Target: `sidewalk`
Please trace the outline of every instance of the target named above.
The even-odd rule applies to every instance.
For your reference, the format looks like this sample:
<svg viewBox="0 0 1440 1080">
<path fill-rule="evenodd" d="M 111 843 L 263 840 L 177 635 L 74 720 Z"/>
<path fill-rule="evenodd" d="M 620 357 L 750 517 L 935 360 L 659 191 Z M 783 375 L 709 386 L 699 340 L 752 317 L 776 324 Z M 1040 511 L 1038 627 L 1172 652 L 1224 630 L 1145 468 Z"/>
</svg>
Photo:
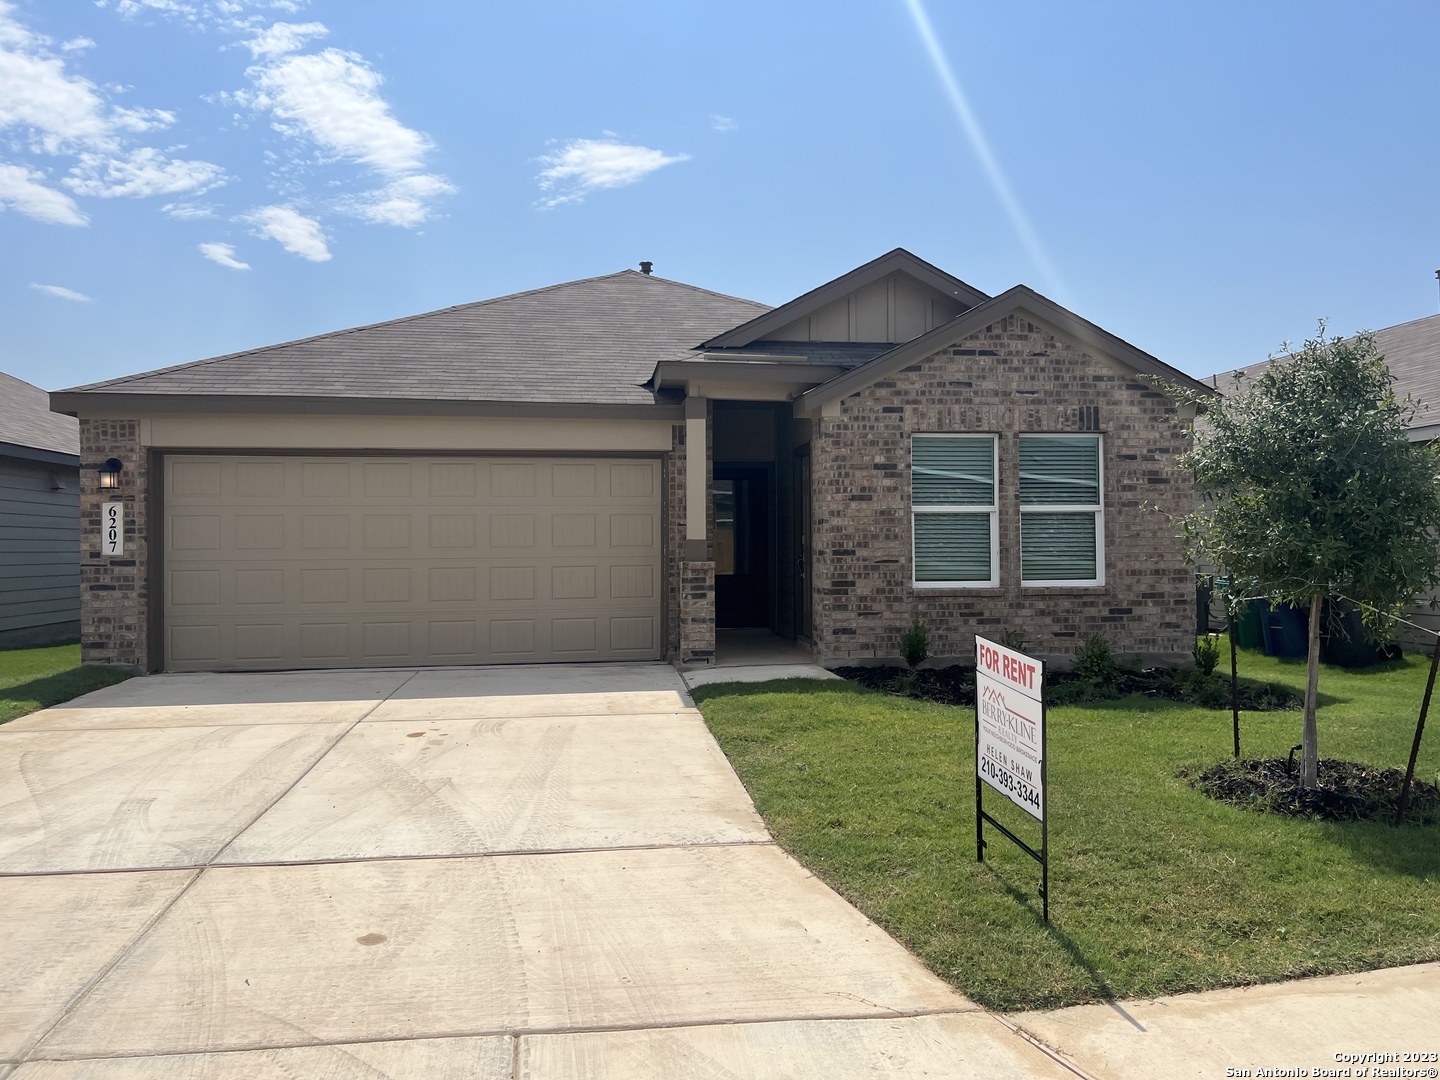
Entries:
<svg viewBox="0 0 1440 1080">
<path fill-rule="evenodd" d="M 1238 1076 L 1435 1077 L 1440 1051 L 1440 962 L 1395 969 L 1153 999 L 1011 1015 L 1007 1019 L 1097 1080 L 1160 1080 Z M 1348 1066 L 1341 1056 L 1375 1053 L 1430 1053 L 1426 1062 L 1368 1061 Z M 1307 1070 L 1268 1073 L 1261 1070 Z"/>
</svg>

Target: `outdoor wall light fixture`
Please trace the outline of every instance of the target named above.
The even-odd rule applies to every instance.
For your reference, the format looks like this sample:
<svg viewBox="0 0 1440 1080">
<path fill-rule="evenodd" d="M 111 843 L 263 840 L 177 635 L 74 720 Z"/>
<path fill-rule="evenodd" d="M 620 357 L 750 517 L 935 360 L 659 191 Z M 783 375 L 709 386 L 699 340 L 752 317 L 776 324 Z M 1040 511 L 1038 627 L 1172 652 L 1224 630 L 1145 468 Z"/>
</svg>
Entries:
<svg viewBox="0 0 1440 1080">
<path fill-rule="evenodd" d="M 99 488 L 104 489 L 117 489 L 120 485 L 120 477 L 123 470 L 123 464 L 118 458 L 109 458 L 99 470 Z"/>
</svg>

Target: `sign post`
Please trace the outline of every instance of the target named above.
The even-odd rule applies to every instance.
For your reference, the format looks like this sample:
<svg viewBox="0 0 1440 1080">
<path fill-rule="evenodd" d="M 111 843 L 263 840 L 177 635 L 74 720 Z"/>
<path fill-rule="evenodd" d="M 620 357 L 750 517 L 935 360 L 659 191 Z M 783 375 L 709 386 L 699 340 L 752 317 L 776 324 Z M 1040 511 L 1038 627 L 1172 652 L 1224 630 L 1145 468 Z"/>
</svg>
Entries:
<svg viewBox="0 0 1440 1080">
<path fill-rule="evenodd" d="M 1041 894 L 1044 921 L 1048 925 L 1048 858 L 1046 717 L 1043 696 L 1044 662 L 976 635 L 976 822 L 977 860 L 984 862 L 986 821 L 1038 862 L 1042 873 Z M 988 784 L 1041 824 L 1041 847 L 1037 852 L 983 809 L 983 789 Z"/>
</svg>

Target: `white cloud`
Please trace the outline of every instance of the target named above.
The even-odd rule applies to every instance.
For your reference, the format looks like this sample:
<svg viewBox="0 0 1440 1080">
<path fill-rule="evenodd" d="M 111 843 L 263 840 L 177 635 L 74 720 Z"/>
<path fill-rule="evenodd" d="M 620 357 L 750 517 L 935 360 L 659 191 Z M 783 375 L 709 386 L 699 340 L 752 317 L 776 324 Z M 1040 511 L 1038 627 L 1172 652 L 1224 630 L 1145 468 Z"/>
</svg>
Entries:
<svg viewBox="0 0 1440 1080">
<path fill-rule="evenodd" d="M 92 39 L 87 37 L 81 36 L 66 41 L 60 44 L 60 48 L 63 52 L 70 53 L 82 52 L 96 46 L 96 42 Z"/>
<path fill-rule="evenodd" d="M 194 6 L 173 0 L 117 0 L 115 7 L 117 12 L 124 17 L 130 18 L 147 11 L 155 11 L 167 14 L 180 15 L 192 18 L 198 14 Z M 97 0 L 98 6 L 106 6 L 102 0 Z"/>
<path fill-rule="evenodd" d="M 20 24 L 12 0 L 0 0 L 0 130 L 16 133 L 11 146 L 28 148 L 32 154 L 72 157 L 79 160 L 63 183 L 77 194 L 104 197 L 167 194 L 206 189 L 224 181 L 221 167 L 203 161 L 176 161 L 154 148 L 126 149 L 135 135 L 171 126 L 177 117 L 167 110 L 113 105 L 104 94 L 119 91 L 113 86 L 104 91 L 88 79 L 67 70 L 65 57 L 51 52 L 52 41 Z M 89 221 L 70 197 L 44 184 L 44 174 L 29 165 L 7 165 L 0 180 L 0 201 L 35 219 L 49 223 L 82 225 Z M 76 55 L 95 43 L 79 37 L 61 46 L 62 51 Z"/>
<path fill-rule="evenodd" d="M 89 219 L 69 196 L 44 184 L 44 174 L 27 166 L 0 163 L 0 210 L 9 207 L 42 223 L 78 226 L 86 225 Z"/>
<path fill-rule="evenodd" d="M 62 183 L 78 194 L 102 198 L 174 195 L 189 192 L 200 193 L 225 183 L 224 170 L 206 161 L 170 159 L 154 148 L 142 148 L 122 157 L 85 153 L 79 155 L 80 163 Z"/>
<path fill-rule="evenodd" d="M 174 219 L 184 221 L 213 219 L 217 216 L 213 205 L 182 202 L 165 204 L 161 207 L 161 211 Z"/>
<path fill-rule="evenodd" d="M 298 24 L 278 22 L 258 32 L 257 36 L 243 43 L 255 59 L 276 57 L 297 51 L 313 38 L 327 36 L 330 32 L 324 24 L 317 22 Z"/>
<path fill-rule="evenodd" d="M 239 104 L 272 113 L 272 126 L 284 135 L 311 143 L 327 162 L 347 162 L 366 167 L 386 179 L 378 189 L 342 197 L 333 204 L 337 209 L 371 223 L 413 228 L 433 217 L 433 202 L 457 189 L 446 179 L 425 170 L 426 155 L 433 147 L 428 137 L 398 121 L 381 95 L 382 76 L 359 55 L 332 48 L 305 55 L 288 54 L 292 31 L 324 32 L 319 23 L 295 27 L 278 23 L 255 40 L 267 39 L 264 47 L 253 51 L 267 59 L 247 70 L 255 89 L 230 95 Z M 276 35 L 273 52 L 267 35 L 283 26 L 287 29 Z"/>
<path fill-rule="evenodd" d="M 31 288 L 54 297 L 77 302 L 91 302 L 91 297 L 62 286 L 36 283 L 31 282 Z"/>
<path fill-rule="evenodd" d="M 668 155 L 661 151 L 611 140 L 572 139 L 556 152 L 542 156 L 539 160 L 545 167 L 537 177 L 542 190 L 557 192 L 554 196 L 541 201 L 543 206 L 552 207 L 565 203 L 582 201 L 585 195 L 597 190 L 622 187 L 637 182 L 653 172 L 668 165 L 689 160 L 689 154 Z"/>
<path fill-rule="evenodd" d="M 252 105 L 270 110 L 276 119 L 276 129 L 290 135 L 306 135 L 331 156 L 367 165 L 389 176 L 421 169 L 430 143 L 426 136 L 401 124 L 390 112 L 388 104 L 377 94 L 383 78 L 358 55 L 331 48 L 316 54 L 289 57 L 249 70 L 259 92 L 249 100 Z"/>
<path fill-rule="evenodd" d="M 729 117 L 716 114 L 712 114 L 709 119 L 712 129 L 720 133 L 728 133 L 737 130 L 739 126 L 737 122 Z"/>
<path fill-rule="evenodd" d="M 305 217 L 290 207 L 273 205 L 257 208 L 241 218 L 253 227 L 255 234 L 262 238 L 276 240 L 287 251 L 314 262 L 324 262 L 332 258 L 319 222 L 312 218 Z"/>
<path fill-rule="evenodd" d="M 111 7 L 124 18 L 131 18 L 148 12 L 179 17 L 186 21 L 198 24 L 209 22 L 232 28 L 248 28 L 248 21 L 257 17 L 247 13 L 258 11 L 282 11 L 293 14 L 299 12 L 308 0 L 217 0 L 194 2 L 183 0 L 93 0 L 101 8 Z"/>
<path fill-rule="evenodd" d="M 432 216 L 431 201 L 443 195 L 454 193 L 456 189 L 443 178 L 428 174 L 415 174 L 395 179 L 380 189 L 342 200 L 339 209 L 369 222 L 409 228 L 422 224 Z"/>
<path fill-rule="evenodd" d="M 219 242 L 206 242 L 198 245 L 198 249 L 204 258 L 233 270 L 250 270 L 250 265 L 235 258 L 235 249 L 233 245 Z"/>
</svg>

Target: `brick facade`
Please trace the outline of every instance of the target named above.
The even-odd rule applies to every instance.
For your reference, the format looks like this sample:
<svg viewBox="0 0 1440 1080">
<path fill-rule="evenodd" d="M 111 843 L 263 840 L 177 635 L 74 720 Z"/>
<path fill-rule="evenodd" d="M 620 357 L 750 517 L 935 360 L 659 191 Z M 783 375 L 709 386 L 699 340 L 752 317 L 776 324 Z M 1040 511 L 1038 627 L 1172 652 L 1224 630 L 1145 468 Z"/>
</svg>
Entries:
<svg viewBox="0 0 1440 1080">
<path fill-rule="evenodd" d="M 1194 573 L 1186 567 L 1175 518 L 1194 506 L 1193 482 L 1175 463 L 1187 440 L 1187 424 L 1167 395 L 1020 316 L 1010 316 L 839 403 L 839 415 L 820 418 L 812 445 L 814 496 L 814 637 L 820 661 L 899 657 L 899 639 L 916 616 L 930 628 L 932 656 L 969 659 L 975 635 L 1018 631 L 1041 656 L 1065 658 L 1086 634 L 1102 633 L 1119 654 L 1178 661 L 1188 657 L 1193 644 Z M 974 432 L 999 434 L 999 588 L 915 590 L 911 574 L 909 436 L 916 432 Z M 1097 407 L 1103 449 L 1105 586 L 1071 588 L 1020 587 L 1018 433 L 1094 431 Z"/>
<path fill-rule="evenodd" d="M 83 663 L 124 665 L 143 671 L 148 669 L 147 584 L 147 459 L 139 440 L 139 420 L 83 417 L 80 421 L 81 491 L 81 646 Z M 102 503 L 115 500 L 124 504 L 124 556 L 106 558 L 101 547 Z M 102 490 L 98 486 L 98 469 L 110 458 L 117 458 L 124 464 L 119 488 Z"/>
<path fill-rule="evenodd" d="M 713 664 L 715 660 L 716 638 L 715 594 L 715 562 L 687 562 L 684 567 L 679 613 L 681 645 L 678 658 L 681 663 L 692 666 Z"/>
</svg>

